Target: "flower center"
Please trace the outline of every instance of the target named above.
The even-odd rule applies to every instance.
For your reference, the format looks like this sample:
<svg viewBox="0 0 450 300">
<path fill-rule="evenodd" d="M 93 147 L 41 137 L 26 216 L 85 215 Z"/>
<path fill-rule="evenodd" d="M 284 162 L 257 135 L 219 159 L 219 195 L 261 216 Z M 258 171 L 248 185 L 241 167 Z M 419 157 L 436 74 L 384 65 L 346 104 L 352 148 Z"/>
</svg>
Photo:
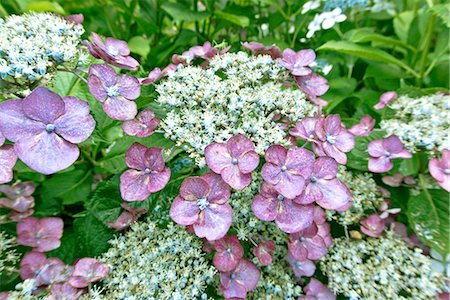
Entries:
<svg viewBox="0 0 450 300">
<path fill-rule="evenodd" d="M 141 124 L 140 126 L 142 129 L 146 129 L 149 127 L 145 124 Z"/>
<path fill-rule="evenodd" d="M 310 179 L 311 182 L 313 183 L 317 182 L 317 178 L 314 176 L 313 175 Z"/>
<path fill-rule="evenodd" d="M 232 251 L 232 249 L 230 247 L 225 250 L 229 253 L 233 252 Z"/>
<path fill-rule="evenodd" d="M 449 175 L 450 173 L 450 169 L 449 168 L 445 168 L 444 171 L 445 174 Z"/>
<path fill-rule="evenodd" d="M 385 156 L 389 156 L 392 154 L 388 151 L 385 151 L 384 155 L 385 153 Z"/>
<path fill-rule="evenodd" d="M 119 95 L 118 87 L 115 84 L 114 86 L 108 87 L 106 87 L 106 91 L 108 96 L 110 97 L 114 97 Z"/>
<path fill-rule="evenodd" d="M 197 205 L 198 205 L 200 210 L 204 210 L 205 208 L 209 206 L 209 203 L 207 199 L 205 198 L 207 197 L 204 197 L 200 199 L 197 199 Z"/>
<path fill-rule="evenodd" d="M 53 132 L 55 129 L 55 125 L 53 124 L 47 124 L 46 127 L 46 131 L 49 133 Z"/>
<path fill-rule="evenodd" d="M 278 201 L 283 201 L 284 200 L 284 196 L 280 194 L 277 196 Z"/>
<path fill-rule="evenodd" d="M 112 49 L 108 49 L 108 53 L 113 56 L 117 56 L 118 54 L 118 50 L 113 48 Z"/>
<path fill-rule="evenodd" d="M 148 168 L 147 168 L 144 170 L 145 174 L 151 174 L 152 171 Z"/>
<path fill-rule="evenodd" d="M 288 169 L 287 168 L 284 164 L 281 168 L 281 171 L 284 172 Z"/>
<path fill-rule="evenodd" d="M 336 137 L 331 135 L 327 135 L 326 139 L 328 143 L 333 144 L 336 142 Z"/>
<path fill-rule="evenodd" d="M 230 275 L 231 279 L 235 279 L 237 277 L 236 274 L 233 273 Z"/>
<path fill-rule="evenodd" d="M 310 139 L 313 139 L 314 138 L 314 134 L 312 132 L 309 136 Z"/>
<path fill-rule="evenodd" d="M 305 237 L 301 236 L 303 237 L 300 237 L 300 241 L 303 241 L 301 242 L 305 241 Z"/>
<path fill-rule="evenodd" d="M 235 165 L 239 164 L 238 163 L 238 159 L 234 158 L 232 160 L 232 164 Z"/>
</svg>

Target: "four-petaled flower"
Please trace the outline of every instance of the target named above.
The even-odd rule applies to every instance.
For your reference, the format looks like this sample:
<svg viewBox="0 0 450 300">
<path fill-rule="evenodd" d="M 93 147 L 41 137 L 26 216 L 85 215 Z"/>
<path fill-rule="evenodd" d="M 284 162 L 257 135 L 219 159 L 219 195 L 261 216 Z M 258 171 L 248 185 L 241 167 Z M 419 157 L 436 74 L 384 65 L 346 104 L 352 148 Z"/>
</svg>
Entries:
<svg viewBox="0 0 450 300">
<path fill-rule="evenodd" d="M 305 296 L 300 296 L 298 300 L 334 300 L 336 299 L 336 295 L 334 295 L 332 291 L 325 285 L 321 283 L 321 282 L 314 278 L 312 278 L 310 282 L 305 286 L 303 290 L 304 290 Z"/>
<path fill-rule="evenodd" d="M 21 183 L 17 183 L 11 186 L 3 185 L 0 186 L 0 192 L 4 193 L 6 197 L 0 198 L 0 207 L 8 208 L 21 213 L 25 212 L 34 207 L 34 198 L 31 196 L 35 189 L 33 182 L 25 182 Z"/>
<path fill-rule="evenodd" d="M 315 263 L 308 259 L 302 260 L 295 259 L 289 252 L 286 256 L 287 261 L 290 265 L 296 277 L 300 277 L 304 276 L 311 277 L 314 273 L 316 269 Z"/>
<path fill-rule="evenodd" d="M 270 55 L 272 59 L 276 59 L 281 57 L 282 56 L 281 51 L 279 48 L 274 45 L 270 46 L 265 46 L 264 44 L 256 42 L 243 42 L 242 45 L 245 48 L 253 52 L 255 56 L 262 55 Z"/>
<path fill-rule="evenodd" d="M 221 272 L 229 272 L 235 269 L 239 262 L 243 256 L 244 250 L 235 234 L 230 236 L 226 236 L 214 242 L 214 248 L 216 252 L 213 258 L 213 263 L 216 268 Z"/>
<path fill-rule="evenodd" d="M 368 151 L 371 157 L 369 159 L 368 165 L 368 169 L 373 172 L 380 173 L 386 172 L 392 169 L 393 165 L 391 159 L 398 158 L 411 158 L 412 154 L 408 150 L 404 149 L 403 144 L 399 138 L 394 135 L 392 135 L 384 139 L 371 141 L 368 146 Z"/>
<path fill-rule="evenodd" d="M 119 40 L 109 37 L 103 42 L 102 38 L 95 33 L 91 33 L 92 43 L 84 40 L 84 44 L 88 47 L 89 52 L 96 58 L 101 59 L 106 62 L 114 66 L 124 69 L 131 70 L 135 70 L 139 67 L 139 63 L 135 59 L 130 56 L 130 49 L 125 41 Z"/>
<path fill-rule="evenodd" d="M 191 177 L 184 180 L 180 189 L 180 195 L 176 197 L 172 204 L 170 211 L 170 217 L 177 223 L 183 225 L 193 225 L 194 232 L 197 236 L 211 241 L 220 239 L 226 235 L 232 223 L 232 208 L 227 202 L 230 196 L 230 190 L 228 185 L 223 181 L 219 175 L 212 173 L 208 173 L 198 177 Z"/>
<path fill-rule="evenodd" d="M 155 130 L 159 123 L 159 120 L 151 110 L 145 110 L 140 112 L 135 119 L 125 121 L 122 125 L 122 129 L 123 129 L 125 133 L 131 136 L 135 136 L 141 138 L 147 137 L 153 134 Z"/>
<path fill-rule="evenodd" d="M 0 129 L 6 138 L 14 143 L 14 149 L 20 159 L 35 171 L 45 174 L 51 174 L 67 168 L 76 161 L 79 155 L 79 148 L 75 145 L 84 141 L 93 133 L 95 122 L 89 112 L 89 107 L 88 103 L 71 96 L 62 97 L 44 87 L 38 87 L 32 93 L 22 100 L 18 99 L 11 100 L 0 103 Z"/>
<path fill-rule="evenodd" d="M 73 272 L 72 276 L 68 281 L 69 284 L 76 288 L 82 288 L 87 287 L 91 283 L 99 280 L 106 277 L 110 271 L 108 266 L 105 264 L 100 262 L 93 258 L 82 258 L 75 263 Z"/>
<path fill-rule="evenodd" d="M 21 245 L 33 247 L 33 250 L 39 252 L 46 252 L 58 248 L 61 244 L 60 240 L 62 236 L 64 224 L 61 218 L 50 217 L 39 219 L 33 217 L 29 217 L 19 222 L 16 227 L 17 235 L 17 243 Z"/>
<path fill-rule="evenodd" d="M 309 75 L 313 72 L 309 66 L 315 59 L 316 55 L 314 51 L 310 49 L 301 50 L 296 52 L 289 48 L 288 48 L 283 51 L 282 58 L 278 59 L 278 62 L 287 69 L 295 76 L 304 76 Z"/>
<path fill-rule="evenodd" d="M 429 161 L 429 169 L 430 173 L 433 177 L 441 186 L 441 187 L 450 192 L 450 150 L 444 149 L 443 153 L 441 158 L 439 159 L 434 158 Z"/>
<path fill-rule="evenodd" d="M 315 128 L 318 121 L 318 118 L 314 117 L 306 117 L 299 121 L 297 122 L 294 128 L 289 131 L 290 135 L 294 136 L 306 141 L 313 142 L 317 143 L 316 139 L 317 139 L 315 132 Z"/>
<path fill-rule="evenodd" d="M 255 148 L 254 144 L 251 140 L 240 134 L 231 137 L 226 143 L 216 143 L 208 145 L 205 150 L 205 156 L 206 162 L 211 170 L 216 173 L 221 175 L 223 180 L 233 188 L 239 190 L 241 190 L 250 184 L 252 179 L 251 172 L 256 169 L 259 163 L 259 155 L 255 152 Z"/>
<path fill-rule="evenodd" d="M 102 103 L 103 109 L 108 116 L 116 120 L 131 120 L 137 115 L 137 104 L 133 101 L 140 96 L 140 84 L 138 79 L 130 75 L 121 74 L 117 74 L 113 68 L 104 64 L 92 64 L 89 69 L 88 86 L 90 91 L 95 98 Z"/>
<path fill-rule="evenodd" d="M 122 203 L 121 206 L 125 209 L 114 222 L 107 223 L 109 227 L 116 229 L 114 230 L 119 231 L 129 227 L 129 226 L 135 222 L 139 219 L 140 215 L 144 214 L 148 211 L 147 210 L 146 208 L 134 209 L 131 207 L 126 203 Z"/>
<path fill-rule="evenodd" d="M 127 151 L 125 157 L 126 164 L 131 168 L 123 173 L 120 178 L 120 190 L 123 199 L 127 201 L 143 201 L 151 195 L 149 194 L 162 190 L 169 181 L 171 172 L 170 169 L 165 166 L 165 162 L 162 154 L 163 148 L 154 147 L 148 148 L 139 143 L 134 143 Z"/>
<path fill-rule="evenodd" d="M 276 246 L 275 242 L 271 240 L 268 240 L 258 245 L 254 250 L 254 254 L 258 259 L 258 260 L 263 266 L 267 266 L 271 264 L 272 264 L 272 256 L 275 250 Z"/>
<path fill-rule="evenodd" d="M 360 228 L 362 232 L 369 236 L 374 237 L 378 237 L 382 235 L 385 227 L 385 221 L 379 216 L 375 214 L 373 214 L 368 217 L 360 222 Z"/>
<path fill-rule="evenodd" d="M 306 259 L 313 260 L 317 260 L 321 258 L 328 253 L 327 246 L 322 236 L 319 234 L 318 227 L 314 222 L 307 229 L 297 232 L 291 234 L 288 245 L 289 253 L 296 259 L 302 261 Z"/>
<path fill-rule="evenodd" d="M 364 115 L 366 116 L 362 117 L 359 123 L 350 127 L 348 131 L 354 135 L 357 136 L 369 136 L 373 129 L 376 121 L 369 115 Z"/>
<path fill-rule="evenodd" d="M 383 109 L 390 103 L 398 97 L 397 93 L 393 91 L 389 91 L 391 92 L 386 92 L 381 95 L 380 98 L 379 102 L 373 107 L 378 110 L 379 110 Z"/>
<path fill-rule="evenodd" d="M 256 286 L 258 282 L 260 277 L 260 273 L 258 269 L 255 264 L 250 261 L 246 259 L 241 259 L 239 263 L 235 269 L 229 272 L 220 272 L 220 284 L 219 289 L 223 294 L 226 299 L 234 298 L 245 299 L 248 292 L 252 291 Z"/>
</svg>

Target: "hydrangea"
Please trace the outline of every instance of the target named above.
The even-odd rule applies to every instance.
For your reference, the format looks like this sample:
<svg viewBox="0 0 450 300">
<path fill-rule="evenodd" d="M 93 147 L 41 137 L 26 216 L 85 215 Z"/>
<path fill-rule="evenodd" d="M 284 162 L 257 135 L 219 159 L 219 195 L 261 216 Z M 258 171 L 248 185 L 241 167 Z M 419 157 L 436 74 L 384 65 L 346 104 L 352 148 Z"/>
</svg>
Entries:
<svg viewBox="0 0 450 300">
<path fill-rule="evenodd" d="M 103 280 L 104 286 L 104 299 L 159 299 L 163 300 L 176 299 L 196 299 L 202 297 L 206 297 L 205 290 L 216 272 L 213 266 L 206 261 L 205 255 L 202 251 L 202 242 L 195 236 L 187 232 L 180 226 L 169 223 L 167 228 L 159 228 L 151 221 L 134 223 L 128 232 L 111 240 L 111 248 L 102 256 L 101 260 L 110 266 L 112 271 L 107 278 Z"/>
<path fill-rule="evenodd" d="M 382 204 L 384 200 L 377 189 L 377 185 L 370 173 L 359 173 L 348 170 L 342 165 L 339 169 L 337 176 L 349 189 L 352 195 L 352 206 L 348 211 L 339 212 L 328 210 L 326 212 L 328 219 L 332 219 L 345 226 L 347 225 L 356 224 L 364 217 L 376 212 Z"/>
<path fill-rule="evenodd" d="M 434 158 L 430 160 L 429 165 L 429 169 L 430 173 L 436 180 L 440 185 L 443 188 L 448 191 L 450 191 L 450 150 L 445 149 L 443 152 L 442 157 L 439 159 Z"/>
<path fill-rule="evenodd" d="M 204 166 L 205 162 L 203 155 L 206 146 L 213 143 L 224 143 L 234 135 L 240 133 L 255 142 L 255 151 L 261 155 L 272 144 L 289 145 L 286 132 L 274 118 L 280 114 L 296 121 L 306 116 L 311 116 L 317 111 L 317 107 L 306 99 L 305 94 L 296 87 L 287 88 L 282 85 L 290 76 L 289 71 L 268 55 L 250 56 L 243 52 L 215 55 L 209 62 L 209 66 L 204 69 L 200 67 L 179 65 L 155 86 L 159 95 L 156 101 L 168 109 L 166 117 L 162 119 L 160 125 L 167 137 L 175 141 L 178 146 L 182 146 L 196 161 L 198 165 Z"/>
<path fill-rule="evenodd" d="M 387 132 L 387 136 L 393 134 L 397 135 L 404 144 L 407 149 L 413 153 L 421 149 L 432 150 L 437 150 L 441 152 L 445 149 L 450 149 L 450 137 L 448 133 L 450 126 L 450 120 L 448 116 L 450 112 L 450 95 L 438 93 L 437 94 L 429 95 L 417 98 L 413 98 L 406 96 L 401 96 L 387 106 L 394 111 L 391 118 L 382 120 L 380 124 L 381 129 Z"/>
<path fill-rule="evenodd" d="M 83 64 L 86 59 L 86 53 L 80 48 L 81 40 L 81 36 L 84 32 L 83 27 L 79 24 L 68 21 L 62 17 L 49 13 L 37 13 L 31 12 L 19 16 L 12 15 L 3 20 L 0 20 L 0 82 L 9 83 L 13 83 L 17 87 L 17 91 L 22 91 L 36 82 L 49 80 L 56 71 L 58 66 L 72 70 L 79 64 Z M 14 89 L 10 92 L 16 92 Z"/>
<path fill-rule="evenodd" d="M 444 279 L 442 273 L 436 273 L 432 271 L 430 258 L 422 254 L 420 248 L 410 249 L 406 243 L 389 231 L 385 237 L 375 238 L 368 238 L 364 240 L 355 240 L 343 238 L 335 239 L 333 245 L 329 250 L 329 254 L 322 259 L 320 263 L 322 270 L 329 280 L 328 286 L 335 294 L 342 294 L 353 299 L 431 299 L 441 292 L 444 285 Z"/>
<path fill-rule="evenodd" d="M 378 140 L 373 140 L 369 143 L 368 148 L 368 152 L 370 156 L 368 163 L 368 169 L 373 172 L 377 173 L 381 173 L 389 171 L 393 168 L 393 163 L 390 159 L 401 158 L 411 158 L 412 154 L 408 150 L 404 149 L 404 146 L 400 139 L 395 135 L 392 135 L 384 139 Z"/>
<path fill-rule="evenodd" d="M 16 271 L 16 267 L 20 260 L 20 254 L 16 250 L 17 245 L 14 237 L 11 237 L 2 231 L 0 231 L 0 274 L 9 274 Z"/>
</svg>

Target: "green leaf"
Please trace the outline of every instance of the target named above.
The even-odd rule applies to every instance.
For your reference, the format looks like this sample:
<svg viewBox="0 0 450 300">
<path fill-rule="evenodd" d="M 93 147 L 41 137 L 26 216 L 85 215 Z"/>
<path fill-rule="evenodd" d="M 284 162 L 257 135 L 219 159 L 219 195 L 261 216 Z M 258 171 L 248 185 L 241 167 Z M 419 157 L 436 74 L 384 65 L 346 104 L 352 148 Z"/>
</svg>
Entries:
<svg viewBox="0 0 450 300">
<path fill-rule="evenodd" d="M 329 81 L 330 88 L 328 92 L 322 97 L 330 103 L 326 107 L 326 111 L 329 113 L 343 101 L 350 96 L 355 89 L 357 84 L 356 79 L 352 78 L 336 78 Z"/>
<path fill-rule="evenodd" d="M 122 200 L 120 192 L 120 177 L 121 176 L 117 175 L 110 179 L 111 180 L 101 182 L 97 187 L 93 195 L 86 203 L 86 208 L 88 212 L 94 216 L 100 221 L 105 224 L 115 221 L 119 215 L 121 211 L 121 206 Z"/>
<path fill-rule="evenodd" d="M 403 47 L 411 50 L 415 50 L 416 49 L 412 46 L 402 41 L 395 38 L 386 36 L 368 31 L 359 30 L 350 36 L 348 40 L 355 43 L 374 42 L 382 44 L 387 47 L 391 48 L 397 46 Z"/>
<path fill-rule="evenodd" d="M 394 18 L 393 22 L 394 30 L 397 35 L 402 41 L 406 42 L 408 39 L 408 35 L 411 24 L 414 18 L 415 14 L 413 11 L 404 11 L 399 14 Z"/>
<path fill-rule="evenodd" d="M 180 3 L 166 2 L 165 0 L 161 6 L 161 8 L 169 14 L 174 20 L 175 21 L 179 21 L 194 22 L 203 20 L 207 18 L 210 14 L 206 11 L 198 12 L 193 11 L 188 7 Z"/>
<path fill-rule="evenodd" d="M 400 163 L 399 172 L 406 176 L 413 176 L 419 174 L 420 162 L 418 155 L 415 154 L 411 159 L 402 159 Z"/>
<path fill-rule="evenodd" d="M 250 23 L 250 22 L 249 18 L 245 16 L 241 16 L 225 12 L 221 11 L 216 11 L 215 14 L 216 17 L 230 22 L 242 27 L 248 27 Z"/>
<path fill-rule="evenodd" d="M 64 229 L 63 237 L 61 239 L 61 246 L 58 248 L 47 253 L 47 257 L 56 257 L 62 260 L 67 264 L 72 265 L 75 260 L 82 257 L 84 255 L 80 251 L 80 246 L 78 242 L 77 236 L 72 229 Z"/>
<path fill-rule="evenodd" d="M 64 9 L 57 2 L 45 1 L 36 1 L 28 4 L 25 10 L 27 11 L 46 12 L 54 12 L 59 14 L 64 15 L 65 13 Z"/>
<path fill-rule="evenodd" d="M 87 168 L 79 167 L 72 171 L 56 174 L 42 184 L 41 195 L 51 199 L 59 198 L 63 200 L 63 204 L 72 204 L 86 201 L 91 191 L 91 187 L 93 179 L 92 173 Z"/>
<path fill-rule="evenodd" d="M 368 163 L 369 155 L 367 151 L 368 145 L 372 140 L 380 139 L 384 137 L 384 132 L 373 132 L 367 137 L 359 137 L 355 136 L 355 146 L 353 150 L 347 154 L 348 159 L 347 162 L 347 166 L 354 169 L 362 171 L 368 171 Z"/>
<path fill-rule="evenodd" d="M 349 42 L 345 41 L 330 41 L 322 45 L 316 50 L 324 50 L 335 51 L 356 56 L 365 59 L 386 63 L 390 63 L 399 66 L 408 71 L 418 77 L 418 74 L 405 63 L 399 60 L 390 54 L 386 52 L 379 49 L 373 48 L 368 46 L 364 46 Z"/>
<path fill-rule="evenodd" d="M 131 52 L 136 53 L 145 58 L 148 54 L 150 51 L 150 44 L 149 40 L 141 36 L 135 36 L 128 41 L 128 45 L 131 51 Z"/>
<path fill-rule="evenodd" d="M 402 69 L 395 65 L 391 65 L 383 63 L 370 62 L 368 66 L 364 75 L 364 79 L 371 78 L 375 81 L 376 85 L 382 90 L 397 90 L 400 86 L 400 79 L 406 78 L 405 73 Z"/>
<path fill-rule="evenodd" d="M 74 231 L 77 237 L 78 242 L 82 252 L 87 256 L 91 257 L 95 257 L 100 255 L 108 250 L 109 246 L 108 241 L 114 237 L 113 230 L 109 228 L 100 221 L 93 215 L 88 213 L 85 217 L 79 218 L 74 221 Z"/>
<path fill-rule="evenodd" d="M 430 10 L 434 15 L 438 16 L 447 27 L 450 28 L 450 17 L 449 19 L 450 13 L 450 3 L 446 3 L 448 4 L 437 4 L 430 8 Z"/>
<path fill-rule="evenodd" d="M 450 252 L 450 245 L 449 238 L 450 234 L 449 225 L 450 204 L 449 199 L 449 193 L 441 189 L 432 189 L 428 190 L 424 189 L 418 196 L 412 196 L 409 200 L 407 213 L 409 222 L 412 228 L 422 242 L 426 245 L 434 249 L 444 257 Z"/>
</svg>

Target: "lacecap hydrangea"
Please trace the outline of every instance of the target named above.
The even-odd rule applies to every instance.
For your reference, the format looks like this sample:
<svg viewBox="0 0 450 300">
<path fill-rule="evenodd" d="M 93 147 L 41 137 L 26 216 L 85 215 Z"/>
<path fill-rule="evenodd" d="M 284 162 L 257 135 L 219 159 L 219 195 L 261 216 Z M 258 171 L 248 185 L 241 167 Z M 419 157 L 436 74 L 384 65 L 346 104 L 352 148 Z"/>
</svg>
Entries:
<svg viewBox="0 0 450 300">
<path fill-rule="evenodd" d="M 196 161 L 199 166 L 205 166 L 205 161 L 203 157 L 205 147 L 214 142 L 225 142 L 234 135 L 241 133 L 254 142 L 256 152 L 261 155 L 272 144 L 289 145 L 287 134 L 276 118 L 281 115 L 294 120 L 301 119 L 305 116 L 312 116 L 317 110 L 317 106 L 308 101 L 304 93 L 296 87 L 287 87 L 282 84 L 290 77 L 289 72 L 282 66 L 268 55 L 252 56 L 242 52 L 217 55 L 210 60 L 208 67 L 178 65 L 176 69 L 172 71 L 155 86 L 159 95 L 156 101 L 168 109 L 166 117 L 162 119 L 160 125 L 167 137 L 175 141 L 178 146 L 182 146 Z"/>
</svg>

